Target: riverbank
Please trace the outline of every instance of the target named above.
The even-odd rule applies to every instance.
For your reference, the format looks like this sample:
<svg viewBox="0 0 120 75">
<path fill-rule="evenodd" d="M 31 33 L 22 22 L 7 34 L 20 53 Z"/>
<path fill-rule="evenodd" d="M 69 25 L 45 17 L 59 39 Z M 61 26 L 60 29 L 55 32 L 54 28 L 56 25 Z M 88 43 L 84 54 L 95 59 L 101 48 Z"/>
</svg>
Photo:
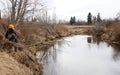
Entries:
<svg viewBox="0 0 120 75">
<path fill-rule="evenodd" d="M 10 75 L 42 75 L 43 73 L 43 67 L 40 61 L 36 57 L 36 52 L 42 50 L 46 50 L 51 46 L 53 45 L 56 40 L 63 37 L 72 35 L 85 34 L 91 26 L 89 27 L 74 26 L 64 25 L 58 25 L 54 26 L 52 25 L 46 26 L 34 24 L 29 23 L 29 24 L 22 25 L 19 27 L 18 25 L 16 28 L 17 32 L 19 36 L 19 43 L 16 43 L 10 42 L 4 38 L 4 32 L 2 33 L 1 31 L 0 36 L 0 45 L 1 49 L 0 50 L 1 55 L 0 57 L 1 61 L 0 63 L 6 65 L 1 67 L 1 71 L 2 75 L 6 74 L 6 73 Z M 6 58 L 5 57 L 2 63 L 2 56 L 4 56 L 5 54 Z M 6 62 L 10 62 L 13 64 L 7 65 L 10 64 Z M 22 67 L 20 66 L 18 65 L 22 65 Z M 16 66 L 16 68 L 13 67 Z M 31 26 L 28 26 L 29 25 Z M 5 68 L 2 68 L 3 67 Z M 24 70 L 25 69 L 27 70 Z M 8 71 L 10 72 L 7 72 Z"/>
<path fill-rule="evenodd" d="M 107 26 L 101 26 L 99 25 L 94 28 L 90 30 L 89 31 L 88 33 L 92 35 L 93 35 L 94 38 L 102 41 L 105 41 L 111 44 L 120 44 L 120 27 L 119 29 L 120 25 L 120 22 L 112 22 Z"/>
</svg>

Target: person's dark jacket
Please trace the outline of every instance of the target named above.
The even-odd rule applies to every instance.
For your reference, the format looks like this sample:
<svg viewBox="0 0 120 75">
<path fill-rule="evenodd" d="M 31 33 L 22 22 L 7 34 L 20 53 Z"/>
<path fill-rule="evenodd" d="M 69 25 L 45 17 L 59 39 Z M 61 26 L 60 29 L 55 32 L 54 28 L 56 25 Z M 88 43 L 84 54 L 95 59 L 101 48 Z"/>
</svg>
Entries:
<svg viewBox="0 0 120 75">
<path fill-rule="evenodd" d="M 17 35 L 15 30 L 11 28 L 9 28 L 5 34 L 5 36 L 8 40 L 9 39 L 9 41 L 13 41 L 18 42 Z M 9 36 L 10 36 L 11 37 L 9 37 Z"/>
</svg>

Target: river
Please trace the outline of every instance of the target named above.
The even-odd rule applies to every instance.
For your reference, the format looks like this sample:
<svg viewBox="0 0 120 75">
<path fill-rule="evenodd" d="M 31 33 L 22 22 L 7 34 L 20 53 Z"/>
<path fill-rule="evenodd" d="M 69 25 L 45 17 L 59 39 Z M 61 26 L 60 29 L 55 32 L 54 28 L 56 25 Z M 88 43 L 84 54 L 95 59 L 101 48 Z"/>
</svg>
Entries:
<svg viewBox="0 0 120 75">
<path fill-rule="evenodd" d="M 37 58 L 39 58 L 42 62 L 44 66 L 44 75 L 120 75 L 120 51 L 119 47 L 110 45 L 105 42 L 102 42 L 94 41 L 91 36 L 83 35 L 77 35 L 75 36 L 67 37 L 57 41 L 54 45 L 54 46 L 50 48 L 46 51 L 42 51 L 37 53 Z"/>
</svg>

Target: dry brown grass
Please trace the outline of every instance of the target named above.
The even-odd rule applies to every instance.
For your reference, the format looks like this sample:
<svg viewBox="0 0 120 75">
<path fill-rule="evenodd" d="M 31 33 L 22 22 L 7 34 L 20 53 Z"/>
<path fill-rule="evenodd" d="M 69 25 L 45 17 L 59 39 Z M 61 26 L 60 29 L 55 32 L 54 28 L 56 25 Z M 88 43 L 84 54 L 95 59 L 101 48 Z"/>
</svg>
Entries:
<svg viewBox="0 0 120 75">
<path fill-rule="evenodd" d="M 38 23 L 26 23 L 19 25 L 16 27 L 18 35 L 19 35 L 20 41 L 30 45 L 31 44 L 33 44 L 37 42 L 41 42 L 49 40 L 51 40 L 60 36 L 61 34 L 66 32 L 67 30 L 68 29 L 64 27 L 66 26 L 56 25 L 51 25 L 45 24 L 47 25 L 41 25 Z"/>
<path fill-rule="evenodd" d="M 33 42 L 34 41 L 35 41 L 33 34 L 39 35 L 40 30 L 40 26 L 35 24 L 29 23 L 23 23 L 25 24 L 21 24 L 16 27 L 17 32 L 20 40 L 22 42 L 24 42 L 28 44 L 29 42 L 29 44 Z"/>
<path fill-rule="evenodd" d="M 33 74 L 31 70 L 28 68 L 19 63 L 6 53 L 4 52 L 0 52 L 0 75 L 32 75 Z"/>
<path fill-rule="evenodd" d="M 116 41 L 120 42 L 120 22 L 116 22 L 112 23 L 113 24 L 109 27 L 108 27 L 106 31 L 108 32 L 106 33 L 108 33 L 112 36 L 110 37 L 114 37 L 114 41 Z"/>
<path fill-rule="evenodd" d="M 101 25 L 103 26 L 98 26 L 95 28 L 94 28 L 88 32 L 91 34 L 96 38 L 102 40 L 104 40 L 110 42 L 120 42 L 120 22 L 110 22 L 110 25 L 106 26 Z"/>
</svg>

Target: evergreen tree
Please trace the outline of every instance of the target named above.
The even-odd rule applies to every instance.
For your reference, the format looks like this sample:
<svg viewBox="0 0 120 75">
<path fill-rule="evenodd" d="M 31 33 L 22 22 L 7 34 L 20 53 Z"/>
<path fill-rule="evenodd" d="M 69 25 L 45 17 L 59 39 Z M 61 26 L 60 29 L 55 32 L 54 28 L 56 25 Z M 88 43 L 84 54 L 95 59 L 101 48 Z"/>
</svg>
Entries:
<svg viewBox="0 0 120 75">
<path fill-rule="evenodd" d="M 76 16 L 70 18 L 70 24 L 72 25 L 76 23 L 76 18 L 74 17 Z"/>
<path fill-rule="evenodd" d="M 97 18 L 97 22 L 101 22 L 100 12 L 99 14 L 98 12 Z"/>
<path fill-rule="evenodd" d="M 73 19 L 73 23 L 76 24 L 76 19 L 74 15 Z"/>
<path fill-rule="evenodd" d="M 70 19 L 70 23 L 72 26 L 73 22 L 73 17 L 71 17 Z"/>
<path fill-rule="evenodd" d="M 87 18 L 87 22 L 88 24 L 92 24 L 92 15 L 89 11 Z"/>
<path fill-rule="evenodd" d="M 0 12 L 0 21 L 1 19 L 1 10 Z"/>
</svg>

